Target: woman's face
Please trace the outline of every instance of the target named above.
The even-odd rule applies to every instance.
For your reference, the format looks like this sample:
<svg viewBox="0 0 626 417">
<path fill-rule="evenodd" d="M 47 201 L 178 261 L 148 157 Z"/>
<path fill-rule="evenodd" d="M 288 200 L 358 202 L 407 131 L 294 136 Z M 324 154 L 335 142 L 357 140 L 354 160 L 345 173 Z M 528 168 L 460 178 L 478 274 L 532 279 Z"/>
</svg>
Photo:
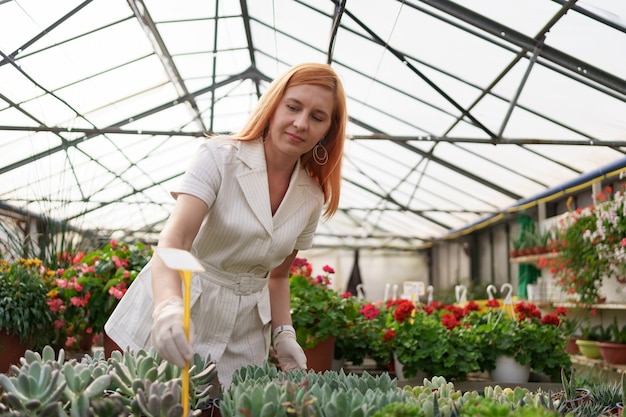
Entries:
<svg viewBox="0 0 626 417">
<path fill-rule="evenodd" d="M 320 86 L 312 85 L 299 85 L 287 89 L 278 106 L 270 120 L 269 131 L 266 141 L 275 149 L 288 156 L 299 157 L 313 148 L 320 140 L 324 138 L 330 127 L 331 123 L 332 111 L 334 107 L 334 96 L 331 90 Z"/>
</svg>

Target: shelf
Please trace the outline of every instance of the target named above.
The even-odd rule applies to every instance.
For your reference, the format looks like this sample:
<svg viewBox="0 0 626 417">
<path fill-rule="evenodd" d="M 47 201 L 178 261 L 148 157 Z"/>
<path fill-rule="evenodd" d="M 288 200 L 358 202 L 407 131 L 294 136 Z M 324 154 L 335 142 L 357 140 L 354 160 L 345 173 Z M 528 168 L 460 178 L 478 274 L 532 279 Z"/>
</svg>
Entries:
<svg viewBox="0 0 626 417">
<path fill-rule="evenodd" d="M 571 309 L 586 309 L 609 310 L 626 310 L 626 303 L 604 303 L 588 305 L 583 305 L 575 303 L 567 302 L 551 302 L 550 304 L 555 307 L 565 307 Z"/>
<path fill-rule="evenodd" d="M 600 369 L 606 371 L 621 373 L 626 373 L 626 365 L 610 364 L 602 359 L 591 359 L 584 356 L 580 354 L 570 355 L 571 361 L 574 364 L 581 365 L 592 368 L 596 369 Z"/>
<path fill-rule="evenodd" d="M 554 252 L 548 252 L 544 253 L 522 256 L 511 258 L 508 259 L 511 264 L 530 264 L 538 267 L 540 259 L 554 259 L 558 258 L 561 254 Z"/>
</svg>

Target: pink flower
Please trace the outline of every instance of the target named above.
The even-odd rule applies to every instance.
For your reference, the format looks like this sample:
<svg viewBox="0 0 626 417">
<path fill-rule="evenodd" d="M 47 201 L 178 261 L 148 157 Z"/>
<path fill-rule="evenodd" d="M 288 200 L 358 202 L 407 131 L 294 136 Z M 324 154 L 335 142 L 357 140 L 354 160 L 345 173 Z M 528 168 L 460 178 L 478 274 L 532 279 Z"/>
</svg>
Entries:
<svg viewBox="0 0 626 417">
<path fill-rule="evenodd" d="M 49 299 L 48 298 L 47 303 L 51 312 L 57 312 L 62 311 L 63 304 L 63 300 L 56 298 L 53 299 Z"/>
<path fill-rule="evenodd" d="M 127 290 L 126 285 L 123 281 L 117 285 L 110 288 L 109 287 L 108 293 L 114 297 L 119 300 L 120 299 L 124 296 Z"/>
<path fill-rule="evenodd" d="M 326 264 L 323 268 L 323 271 L 330 274 L 335 273 L 335 270 L 331 267 L 327 265 Z"/>
<path fill-rule="evenodd" d="M 112 239 L 111 241 L 110 239 L 110 246 L 115 249 L 117 247 L 117 243 L 116 241 Z"/>
<path fill-rule="evenodd" d="M 76 296 L 74 296 L 70 298 L 70 304 L 74 306 L 81 307 L 82 307 L 86 306 L 86 302 L 81 298 Z"/>
<path fill-rule="evenodd" d="M 68 336 L 70 337 L 67 337 L 65 342 L 65 346 L 69 348 L 73 346 L 77 341 L 76 337 L 72 336 Z"/>
<path fill-rule="evenodd" d="M 72 263 L 74 264 L 78 264 L 84 258 L 85 254 L 86 253 L 80 252 L 72 259 Z"/>
<path fill-rule="evenodd" d="M 86 307 L 90 297 L 90 293 L 88 291 L 83 298 L 76 296 L 71 297 L 70 300 L 71 305 L 79 307 Z"/>
<path fill-rule="evenodd" d="M 121 259 L 117 256 L 113 256 L 112 259 L 115 265 L 115 268 L 118 269 L 124 267 L 126 267 L 128 264 L 128 260 L 126 259 Z"/>
</svg>

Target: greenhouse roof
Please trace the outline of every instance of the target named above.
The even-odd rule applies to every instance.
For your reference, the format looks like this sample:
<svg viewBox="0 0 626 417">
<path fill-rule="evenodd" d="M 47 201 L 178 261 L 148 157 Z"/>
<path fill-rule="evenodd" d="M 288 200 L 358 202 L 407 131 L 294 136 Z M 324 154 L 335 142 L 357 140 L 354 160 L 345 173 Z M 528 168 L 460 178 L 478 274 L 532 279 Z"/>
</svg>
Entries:
<svg viewBox="0 0 626 417">
<path fill-rule="evenodd" d="M 626 166 L 626 5 L 623 0 L 483 0 L 479 1 L 419 0 L 257 0 L 251 1 L 63 0 L 0 0 L 0 203 L 15 210 L 39 214 L 114 237 L 155 240 L 174 203 L 168 192 L 180 177 L 205 134 L 238 131 L 270 81 L 289 66 L 305 61 L 330 62 L 345 83 L 350 120 L 343 167 L 342 196 L 338 213 L 318 228 L 316 247 L 383 247 L 414 249 L 469 228 L 522 203 L 533 202 L 585 180 L 618 173 Z"/>
</svg>

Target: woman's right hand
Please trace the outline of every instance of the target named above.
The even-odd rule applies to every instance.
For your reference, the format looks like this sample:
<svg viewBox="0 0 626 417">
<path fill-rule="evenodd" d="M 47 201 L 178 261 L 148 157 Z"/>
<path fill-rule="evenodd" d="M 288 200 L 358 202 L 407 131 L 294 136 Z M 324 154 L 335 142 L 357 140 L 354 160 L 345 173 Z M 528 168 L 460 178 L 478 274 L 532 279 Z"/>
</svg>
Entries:
<svg viewBox="0 0 626 417">
<path fill-rule="evenodd" d="M 193 351 L 191 343 L 193 335 L 193 325 L 191 324 L 189 329 L 190 339 L 188 341 L 183 328 L 184 307 L 182 298 L 176 296 L 172 296 L 164 300 L 155 306 L 153 313 L 153 326 L 151 334 L 151 341 L 158 354 L 169 362 L 173 363 L 182 368 L 188 362 L 193 358 Z"/>
</svg>

